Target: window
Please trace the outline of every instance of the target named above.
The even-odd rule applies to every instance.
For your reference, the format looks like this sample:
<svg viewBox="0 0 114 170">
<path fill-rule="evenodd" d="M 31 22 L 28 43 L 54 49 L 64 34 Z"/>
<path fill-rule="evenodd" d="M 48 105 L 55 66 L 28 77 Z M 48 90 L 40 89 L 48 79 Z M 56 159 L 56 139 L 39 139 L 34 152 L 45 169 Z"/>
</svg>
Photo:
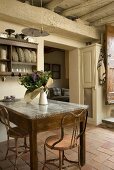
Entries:
<svg viewBox="0 0 114 170">
<path fill-rule="evenodd" d="M 59 64 L 51 64 L 45 63 L 44 66 L 44 71 L 51 71 L 52 73 L 52 78 L 55 79 L 60 79 L 61 77 L 61 65 Z"/>
<path fill-rule="evenodd" d="M 50 71 L 51 69 L 50 64 L 46 63 L 44 65 L 44 71 Z"/>
<path fill-rule="evenodd" d="M 60 70 L 61 72 L 60 65 L 61 64 L 52 64 L 52 78 L 55 79 L 60 79 L 61 77 Z"/>
</svg>

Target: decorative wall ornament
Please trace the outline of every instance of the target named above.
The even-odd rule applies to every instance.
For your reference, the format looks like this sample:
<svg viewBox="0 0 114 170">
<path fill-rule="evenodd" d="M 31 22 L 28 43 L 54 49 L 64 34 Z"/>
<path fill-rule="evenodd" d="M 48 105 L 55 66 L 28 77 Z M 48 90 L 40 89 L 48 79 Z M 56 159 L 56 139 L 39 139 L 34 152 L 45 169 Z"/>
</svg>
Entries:
<svg viewBox="0 0 114 170">
<path fill-rule="evenodd" d="M 101 48 L 100 52 L 97 66 L 99 79 L 99 84 L 102 85 L 105 83 L 106 79 L 106 72 L 104 62 L 104 53 L 102 48 Z"/>
</svg>

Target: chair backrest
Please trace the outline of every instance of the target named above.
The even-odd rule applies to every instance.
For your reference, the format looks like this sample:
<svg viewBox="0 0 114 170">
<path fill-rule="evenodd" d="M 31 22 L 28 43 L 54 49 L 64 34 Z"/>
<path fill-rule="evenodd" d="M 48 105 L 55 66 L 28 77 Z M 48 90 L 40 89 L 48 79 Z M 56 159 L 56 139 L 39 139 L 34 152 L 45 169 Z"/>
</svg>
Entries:
<svg viewBox="0 0 114 170">
<path fill-rule="evenodd" d="M 4 124 L 6 128 L 7 132 L 10 128 L 10 123 L 9 118 L 9 114 L 6 108 L 5 107 L 1 107 L 0 110 L 0 122 Z"/>
<path fill-rule="evenodd" d="M 66 127 L 66 122 L 70 120 L 71 124 L 70 122 L 70 128 L 71 130 L 70 129 L 71 134 L 69 135 L 67 134 L 69 136 L 68 140 L 70 140 L 70 144 L 69 148 L 74 148 L 72 147 L 76 146 L 78 138 L 80 138 L 81 134 L 82 136 L 84 132 L 85 133 L 86 126 L 87 122 L 88 111 L 84 109 L 82 109 L 78 114 L 73 112 L 71 112 L 63 116 L 61 120 L 61 135 L 59 140 L 53 144 L 52 148 L 58 143 L 62 141 L 65 135 L 66 135 L 65 131 Z M 81 130 L 80 132 L 80 126 L 82 123 Z M 68 132 L 68 127 L 67 130 Z"/>
</svg>

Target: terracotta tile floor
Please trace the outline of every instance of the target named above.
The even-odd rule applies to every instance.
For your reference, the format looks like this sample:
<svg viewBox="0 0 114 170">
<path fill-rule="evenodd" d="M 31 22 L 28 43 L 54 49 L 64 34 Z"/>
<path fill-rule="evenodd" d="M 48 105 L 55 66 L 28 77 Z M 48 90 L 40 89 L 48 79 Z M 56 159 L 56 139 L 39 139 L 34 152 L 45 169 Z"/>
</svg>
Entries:
<svg viewBox="0 0 114 170">
<path fill-rule="evenodd" d="M 82 170 L 114 170 L 114 130 L 103 127 L 97 127 L 89 125 L 88 124 L 86 131 L 86 164 L 83 168 L 82 166 Z M 1 144 L 0 142 L 0 170 L 13 170 L 14 168 L 12 163 L 14 160 L 13 154 L 11 153 L 10 152 L 7 160 L 4 160 L 4 156 L 6 151 L 6 142 L 2 142 Z M 38 148 L 39 160 L 38 164 L 39 170 L 41 170 L 43 166 L 44 157 L 43 156 L 43 144 L 46 137 L 53 134 L 57 133 L 57 131 L 52 131 L 54 132 L 50 132 L 40 133 L 38 136 L 38 143 L 39 147 Z M 30 169 L 29 164 L 29 152 L 19 159 L 18 160 L 18 170 L 28 170 Z M 70 150 L 66 152 L 67 156 L 72 159 L 76 157 L 77 153 L 77 150 L 75 149 L 71 150 L 73 151 Z M 53 158 L 57 157 L 58 153 L 56 152 L 48 151 L 48 158 Z M 58 169 L 51 165 L 45 168 L 45 170 L 53 170 Z M 74 167 L 72 168 L 68 168 L 66 169 L 75 170 L 79 168 Z M 70 129 L 68 129 L 68 134 L 70 131 Z"/>
</svg>

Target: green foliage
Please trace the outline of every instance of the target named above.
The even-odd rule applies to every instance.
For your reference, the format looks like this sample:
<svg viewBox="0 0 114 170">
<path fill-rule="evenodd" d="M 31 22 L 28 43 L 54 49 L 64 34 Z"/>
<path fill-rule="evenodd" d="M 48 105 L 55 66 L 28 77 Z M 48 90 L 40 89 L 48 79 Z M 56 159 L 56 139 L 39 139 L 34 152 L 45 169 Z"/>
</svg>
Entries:
<svg viewBox="0 0 114 170">
<path fill-rule="evenodd" d="M 32 91 L 36 89 L 37 88 L 39 88 L 43 86 L 45 90 L 46 86 L 46 85 L 48 81 L 48 80 L 51 76 L 51 72 L 49 71 L 42 72 L 36 71 L 38 72 L 34 72 L 31 74 L 27 74 L 26 76 L 22 76 L 19 78 L 21 85 L 24 85 L 25 89 L 26 87 L 28 91 Z"/>
</svg>

